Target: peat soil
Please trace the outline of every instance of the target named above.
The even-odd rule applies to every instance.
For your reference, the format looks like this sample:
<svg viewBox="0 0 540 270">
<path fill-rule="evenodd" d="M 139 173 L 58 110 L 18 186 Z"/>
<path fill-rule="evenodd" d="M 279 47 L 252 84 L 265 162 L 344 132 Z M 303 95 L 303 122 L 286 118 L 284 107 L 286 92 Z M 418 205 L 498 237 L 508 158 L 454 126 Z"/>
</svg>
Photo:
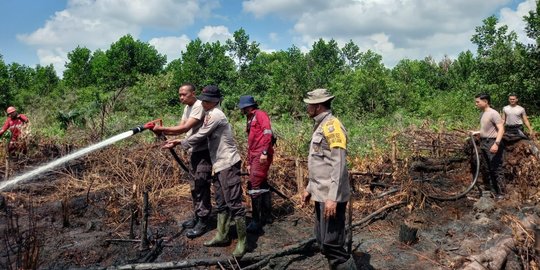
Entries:
<svg viewBox="0 0 540 270">
<path fill-rule="evenodd" d="M 96 269 L 141 263 L 158 263 L 196 259 L 209 259 L 219 257 L 231 257 L 230 262 L 219 265 L 194 267 L 193 269 L 239 269 L 257 262 L 236 263 L 230 255 L 235 246 L 236 240 L 226 247 L 204 247 L 202 243 L 214 236 L 214 229 L 197 239 L 188 239 L 180 226 L 181 222 L 191 217 L 191 204 L 188 184 L 184 182 L 176 184 L 185 187 L 186 192 L 177 191 L 175 199 L 153 199 L 149 213 L 147 235 L 150 242 L 148 248 L 141 248 L 142 226 L 142 207 L 139 203 L 135 208 L 129 205 L 129 200 L 120 200 L 123 191 L 113 187 L 99 189 L 89 188 L 80 190 L 69 195 L 57 196 L 64 189 L 67 181 L 87 181 L 76 176 L 84 175 L 89 166 L 96 166 L 93 162 L 73 164 L 68 171 L 77 173 L 58 172 L 42 176 L 35 180 L 0 194 L 0 268 L 5 269 Z M 538 192 L 532 192 L 527 199 L 523 198 L 522 187 L 515 182 L 506 184 L 506 196 L 498 200 L 476 187 L 464 197 L 453 201 L 441 201 L 431 200 L 411 191 L 381 197 L 369 188 L 370 183 L 357 184 L 354 206 L 354 223 L 387 204 L 405 198 L 409 201 L 401 207 L 393 208 L 383 212 L 369 221 L 354 228 L 352 248 L 354 257 L 359 269 L 460 269 L 470 255 L 479 254 L 496 244 L 499 239 L 513 235 L 512 222 L 526 215 L 539 215 Z M 311 207 L 303 208 L 298 207 L 299 197 L 294 191 L 288 190 L 280 183 L 274 184 L 290 196 L 290 201 L 274 196 L 274 222 L 265 226 L 263 235 L 249 235 L 250 254 L 278 252 L 286 247 L 313 237 L 313 211 Z M 325 257 L 319 253 L 315 246 L 294 254 L 274 258 L 254 269 L 328 269 Z M 398 237 L 403 224 L 417 229 L 417 239 L 405 245 Z M 524 269 L 524 258 L 514 254 L 508 258 L 505 269 Z M 470 166 L 466 160 L 457 170 L 470 178 Z M 282 169 L 294 174 L 294 168 L 285 164 Z M 32 161 L 19 165 L 21 170 L 32 165 Z M 137 209 L 132 223 L 132 209 Z M 249 199 L 245 205 L 249 210 Z M 149 196 L 159 196 L 154 192 Z"/>
</svg>

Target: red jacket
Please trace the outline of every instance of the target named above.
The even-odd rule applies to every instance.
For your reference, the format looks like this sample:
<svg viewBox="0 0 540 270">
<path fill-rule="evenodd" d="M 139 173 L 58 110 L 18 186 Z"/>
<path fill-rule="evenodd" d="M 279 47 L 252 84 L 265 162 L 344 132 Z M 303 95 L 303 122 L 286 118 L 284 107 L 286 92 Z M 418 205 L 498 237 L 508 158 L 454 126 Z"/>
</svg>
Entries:
<svg viewBox="0 0 540 270">
<path fill-rule="evenodd" d="M 11 133 L 11 140 L 12 142 L 16 141 L 21 134 L 21 128 L 23 124 L 28 122 L 28 117 L 23 114 L 19 114 L 16 119 L 12 119 L 12 118 L 8 116 L 1 130 L 0 131 L 0 135 L 1 135 L 6 131 L 9 129 Z"/>
<path fill-rule="evenodd" d="M 248 115 L 247 122 L 246 132 L 248 133 L 248 159 L 249 161 L 252 155 L 260 155 L 265 149 L 268 153 L 268 155 L 273 155 L 274 152 L 272 144 L 272 132 L 271 123 L 267 113 L 259 109 L 255 109 Z"/>
</svg>

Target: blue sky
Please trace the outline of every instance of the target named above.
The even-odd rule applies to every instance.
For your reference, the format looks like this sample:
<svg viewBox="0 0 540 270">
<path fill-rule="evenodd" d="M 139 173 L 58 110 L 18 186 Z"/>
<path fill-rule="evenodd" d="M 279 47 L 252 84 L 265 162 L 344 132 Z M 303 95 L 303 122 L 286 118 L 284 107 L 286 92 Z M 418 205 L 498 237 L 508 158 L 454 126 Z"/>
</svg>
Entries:
<svg viewBox="0 0 540 270">
<path fill-rule="evenodd" d="M 259 43 L 263 51 L 283 50 L 294 45 L 307 52 L 315 40 L 333 38 L 341 45 L 351 40 L 361 47 L 361 51 L 372 50 L 382 55 L 384 63 L 390 67 L 403 58 L 420 59 L 430 55 L 438 61 L 446 55 L 453 59 L 462 51 L 475 49 L 470 40 L 476 26 L 481 25 L 483 19 L 493 14 L 498 16 L 501 23 L 507 25 L 518 34 L 522 42 L 530 42 L 523 33 L 524 26 L 521 17 L 536 7 L 536 0 L 309 0 L 116 0 L 0 0 L 0 53 L 6 63 L 15 62 L 31 66 L 53 64 L 60 76 L 64 68 L 68 53 L 78 46 L 105 50 L 122 36 L 128 34 L 151 44 L 170 61 L 179 58 L 181 52 L 189 41 L 198 37 L 205 41 L 225 41 L 239 28 L 244 28 L 251 39 Z"/>
</svg>

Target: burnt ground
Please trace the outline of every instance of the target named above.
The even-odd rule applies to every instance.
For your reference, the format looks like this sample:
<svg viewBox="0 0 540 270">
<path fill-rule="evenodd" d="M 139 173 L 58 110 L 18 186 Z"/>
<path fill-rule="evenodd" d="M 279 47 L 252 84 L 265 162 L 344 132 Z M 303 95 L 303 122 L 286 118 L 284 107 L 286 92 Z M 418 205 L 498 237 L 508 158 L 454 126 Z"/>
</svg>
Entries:
<svg viewBox="0 0 540 270">
<path fill-rule="evenodd" d="M 230 255 L 235 245 L 235 240 L 227 247 L 205 247 L 201 244 L 213 236 L 213 231 L 191 241 L 184 236 L 179 224 L 191 215 L 189 188 L 181 172 L 168 156 L 162 153 L 156 156 L 156 150 L 142 147 L 129 146 L 129 151 L 114 147 L 92 155 L 2 193 L 0 204 L 0 269 L 55 269 L 88 268 L 99 269 L 130 264 L 176 262 L 194 259 L 231 258 L 220 265 L 194 267 L 194 269 L 240 269 Z M 471 183 L 471 165 L 467 158 L 441 170 L 431 170 L 433 163 L 426 163 L 429 169 L 410 170 L 413 162 L 405 160 L 398 165 L 405 169 L 385 177 L 393 161 L 383 158 L 366 165 L 356 166 L 355 171 L 368 167 L 376 173 L 355 177 L 354 224 L 384 206 L 404 200 L 402 205 L 383 211 L 368 221 L 354 227 L 352 248 L 358 269 L 460 269 L 466 265 L 470 256 L 484 252 L 505 237 L 515 237 L 516 226 L 523 217 L 540 214 L 538 182 L 519 180 L 536 175 L 534 159 L 524 154 L 527 160 L 517 161 L 527 168 L 506 168 L 509 174 L 505 199 L 495 199 L 474 188 L 462 198 L 451 201 L 431 200 L 428 195 L 441 189 L 438 182 L 452 182 L 458 193 Z M 246 256 L 275 252 L 313 237 L 312 208 L 299 208 L 296 181 L 299 172 L 295 165 L 304 161 L 277 156 L 273 172 L 275 186 L 290 197 L 291 201 L 275 197 L 274 223 L 267 225 L 263 235 L 249 235 L 250 252 Z M 327 269 L 327 262 L 315 247 L 310 246 L 290 255 L 273 258 L 253 269 Z M 508 257 L 503 269 L 534 269 L 534 251 L 527 246 L 518 246 Z M 42 150 L 39 155 L 11 162 L 9 174 L 27 170 L 51 158 Z M 147 233 L 150 241 L 148 249 L 141 249 L 143 190 L 148 192 L 151 206 Z M 407 245 L 399 240 L 400 228 L 404 225 L 417 229 L 417 238 Z M 252 265 L 258 261 L 241 262 L 240 267 Z M 133 241 L 129 240 L 133 214 Z M 448 195 L 446 190 L 436 195 Z M 507 158 L 506 166 L 512 166 Z"/>
</svg>

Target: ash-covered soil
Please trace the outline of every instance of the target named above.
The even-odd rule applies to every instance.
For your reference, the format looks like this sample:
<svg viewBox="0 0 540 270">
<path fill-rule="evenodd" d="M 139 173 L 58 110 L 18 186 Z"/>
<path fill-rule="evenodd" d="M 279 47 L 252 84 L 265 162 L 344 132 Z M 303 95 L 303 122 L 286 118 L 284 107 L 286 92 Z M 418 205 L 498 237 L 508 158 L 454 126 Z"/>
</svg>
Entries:
<svg viewBox="0 0 540 270">
<path fill-rule="evenodd" d="M 266 226 L 263 234 L 248 236 L 250 252 L 245 256 L 251 260 L 237 262 L 230 256 L 235 245 L 235 239 L 226 247 L 205 247 L 201 244 L 212 237 L 215 231 L 211 231 L 199 238 L 191 240 L 184 236 L 180 223 L 191 216 L 189 189 L 182 173 L 167 155 L 150 147 L 131 147 L 129 151 L 113 147 L 90 156 L 0 194 L 0 269 L 104 269 L 132 265 L 153 267 L 164 266 L 166 262 L 205 261 L 228 259 L 217 264 L 196 266 L 191 269 L 327 269 L 328 265 L 315 244 L 300 248 L 290 254 L 271 257 L 261 255 L 276 253 L 313 237 L 313 208 L 300 208 L 297 184 L 299 170 L 295 165 L 305 166 L 303 160 L 277 156 L 273 170 L 273 184 L 291 199 L 287 200 L 274 196 L 274 222 Z M 524 147 L 505 159 L 507 172 L 506 195 L 503 199 L 496 199 L 476 187 L 460 199 L 449 201 L 430 200 L 421 190 L 426 184 L 419 184 L 406 162 L 399 163 L 406 167 L 397 178 L 363 174 L 355 179 L 354 217 L 352 223 L 357 223 L 372 213 L 390 204 L 403 201 L 403 203 L 385 210 L 354 227 L 352 248 L 358 269 L 462 269 L 471 263 L 469 258 L 496 246 L 502 240 L 509 237 L 516 240 L 515 248 L 508 255 L 502 268 L 486 269 L 534 269 L 538 259 L 534 246 L 534 232 L 522 227 L 524 217 L 536 217 L 540 215 L 538 180 L 529 180 L 538 175 L 537 162 L 526 146 L 516 145 L 511 152 Z M 443 174 L 462 186 L 454 191 L 459 193 L 472 179 L 471 166 L 467 158 L 445 172 L 433 171 L 423 173 L 423 179 L 440 179 Z M 147 235 L 150 242 L 147 249 L 141 249 L 143 211 L 142 194 L 148 191 L 150 204 Z M 32 168 L 47 158 L 13 161 L 9 169 L 10 174 Z M 416 240 L 406 244 L 399 239 L 400 230 L 404 225 L 417 230 Z M 371 166 L 383 172 L 389 168 L 387 160 Z M 527 231 L 531 238 L 519 239 L 520 231 Z M 432 184 L 427 192 L 439 187 Z M 139 268 L 144 269 L 172 269 L 168 268 Z M 374 188 L 373 183 L 382 184 Z M 249 199 L 245 205 L 249 210 Z"/>
</svg>

